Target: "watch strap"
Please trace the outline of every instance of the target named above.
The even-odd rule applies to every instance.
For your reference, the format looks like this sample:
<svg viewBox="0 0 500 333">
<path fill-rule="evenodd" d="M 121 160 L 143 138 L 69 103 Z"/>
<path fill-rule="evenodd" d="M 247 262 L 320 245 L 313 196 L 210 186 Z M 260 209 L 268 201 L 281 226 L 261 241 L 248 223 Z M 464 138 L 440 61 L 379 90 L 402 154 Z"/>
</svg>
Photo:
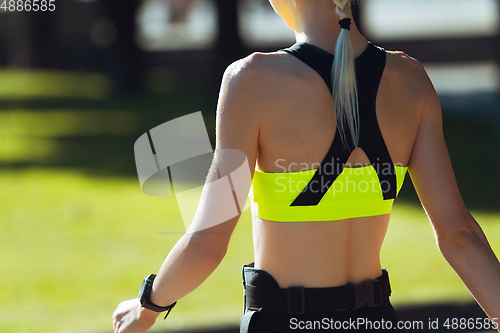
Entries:
<svg viewBox="0 0 500 333">
<path fill-rule="evenodd" d="M 142 307 L 157 312 L 161 312 L 168 311 L 164 319 L 166 319 L 172 308 L 176 305 L 177 301 L 167 306 L 159 306 L 155 304 L 150 300 L 152 289 L 153 282 L 156 277 L 156 274 L 151 274 L 145 278 L 141 292 L 139 296 Z"/>
</svg>

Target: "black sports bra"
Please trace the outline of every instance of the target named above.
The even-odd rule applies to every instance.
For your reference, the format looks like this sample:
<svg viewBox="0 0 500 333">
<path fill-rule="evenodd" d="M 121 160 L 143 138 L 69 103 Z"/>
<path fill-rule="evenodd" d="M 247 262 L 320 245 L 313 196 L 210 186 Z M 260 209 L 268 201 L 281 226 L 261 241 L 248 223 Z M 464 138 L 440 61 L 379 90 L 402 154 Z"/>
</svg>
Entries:
<svg viewBox="0 0 500 333">
<path fill-rule="evenodd" d="M 269 173 L 256 169 L 250 194 L 252 201 L 252 210 L 255 215 L 266 219 L 285 222 L 331 220 L 386 214 L 390 212 L 393 202 L 402 185 L 407 167 L 394 165 L 379 127 L 376 114 L 376 99 L 379 85 L 386 63 L 386 51 L 370 43 L 361 55 L 355 59 L 355 65 L 358 89 L 360 129 L 358 146 L 363 149 L 372 164 L 366 168 L 343 168 L 354 149 L 354 144 L 350 131 L 346 129 L 347 142 L 343 143 L 338 130 L 328 152 L 317 169 L 290 173 Z M 316 71 L 323 79 L 332 93 L 331 71 L 334 57 L 331 53 L 311 44 L 301 42 L 282 50 L 293 55 Z M 346 187 L 341 191 L 335 188 L 343 182 L 349 185 L 349 176 L 356 182 L 377 182 L 381 185 L 373 190 L 356 193 L 346 193 Z M 284 181 L 296 180 L 304 183 L 301 188 L 283 190 L 277 181 L 285 177 Z M 358 176 L 352 175 L 356 170 L 360 171 Z"/>
</svg>

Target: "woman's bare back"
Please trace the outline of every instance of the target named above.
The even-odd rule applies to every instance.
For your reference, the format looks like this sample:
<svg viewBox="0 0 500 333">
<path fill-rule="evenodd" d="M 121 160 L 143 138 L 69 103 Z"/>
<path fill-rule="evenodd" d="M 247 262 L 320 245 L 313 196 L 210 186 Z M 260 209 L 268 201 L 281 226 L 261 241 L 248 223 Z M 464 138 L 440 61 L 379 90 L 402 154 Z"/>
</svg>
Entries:
<svg viewBox="0 0 500 333">
<path fill-rule="evenodd" d="M 389 215 L 385 215 L 327 222 L 299 222 L 287 223 L 264 220 L 253 215 L 253 230 L 255 257 L 255 267 L 268 271 L 282 287 L 301 285 L 308 287 L 320 287 L 340 285 L 350 282 L 358 282 L 370 278 L 375 278 L 381 274 L 379 254 L 389 221 Z M 261 113 L 257 162 L 257 168 L 267 172 L 293 172 L 317 167 L 329 149 L 336 129 L 332 96 L 322 78 L 312 69 L 291 55 L 280 52 L 267 54 L 257 53 L 244 60 L 245 66 L 251 67 L 263 93 L 259 95 L 264 109 Z M 424 101 L 424 87 L 419 89 L 419 81 L 424 82 L 425 73 L 418 62 L 399 52 L 388 52 L 386 66 L 381 80 L 376 102 L 377 120 L 394 165 L 407 166 L 410 159 L 412 148 L 416 137 Z M 345 167 L 353 167 L 371 164 L 364 152 L 360 148 L 357 155 L 353 152 Z"/>
</svg>

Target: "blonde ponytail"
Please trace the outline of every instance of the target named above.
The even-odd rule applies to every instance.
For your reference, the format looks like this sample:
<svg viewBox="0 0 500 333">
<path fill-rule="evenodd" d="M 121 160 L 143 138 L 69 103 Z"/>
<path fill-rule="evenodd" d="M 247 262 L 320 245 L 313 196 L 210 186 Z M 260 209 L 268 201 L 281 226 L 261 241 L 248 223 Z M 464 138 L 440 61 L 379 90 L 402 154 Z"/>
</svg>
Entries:
<svg viewBox="0 0 500 333">
<path fill-rule="evenodd" d="M 348 139 L 346 133 L 346 127 L 350 130 L 354 147 L 350 148 L 357 148 L 359 143 L 359 117 L 358 94 L 356 79 L 354 52 L 348 28 L 350 24 L 349 13 L 350 15 L 350 7 L 349 0 L 333 0 L 336 6 L 336 14 L 340 17 L 341 31 L 336 44 L 335 58 L 332 70 L 333 99 L 335 104 L 337 129 L 345 146 L 349 148 Z"/>
</svg>

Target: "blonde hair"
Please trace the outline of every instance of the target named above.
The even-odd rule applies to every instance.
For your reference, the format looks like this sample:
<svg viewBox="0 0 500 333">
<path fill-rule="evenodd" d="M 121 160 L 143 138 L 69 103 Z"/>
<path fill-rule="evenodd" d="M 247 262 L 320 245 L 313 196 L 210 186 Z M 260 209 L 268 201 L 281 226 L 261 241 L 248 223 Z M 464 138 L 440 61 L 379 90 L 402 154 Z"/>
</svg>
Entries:
<svg viewBox="0 0 500 333">
<path fill-rule="evenodd" d="M 353 148 L 357 148 L 359 143 L 359 116 L 358 93 L 356 78 L 354 52 L 348 29 L 341 28 L 341 31 L 337 40 L 336 46 L 335 57 L 332 69 L 332 84 L 333 88 L 332 93 L 335 105 L 337 129 L 346 148 L 349 148 L 348 139 L 346 133 L 346 129 L 350 130 L 352 141 L 355 144 Z M 336 14 L 342 19 L 349 18 L 351 1 L 347 0 L 333 0 L 336 6 Z"/>
</svg>

